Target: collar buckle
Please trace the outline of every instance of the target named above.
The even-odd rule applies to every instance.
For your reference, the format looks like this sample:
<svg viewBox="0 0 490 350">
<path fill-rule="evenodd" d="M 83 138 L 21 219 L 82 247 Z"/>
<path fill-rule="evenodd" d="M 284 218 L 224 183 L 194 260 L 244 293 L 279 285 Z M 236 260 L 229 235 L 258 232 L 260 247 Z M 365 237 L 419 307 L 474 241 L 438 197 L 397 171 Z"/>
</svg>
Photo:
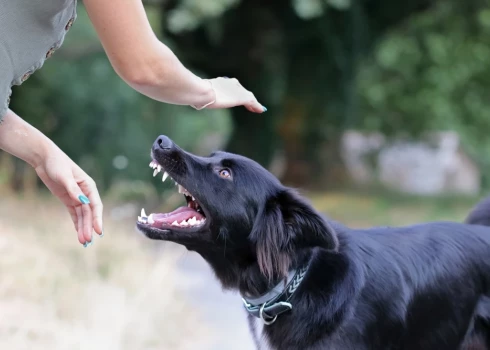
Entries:
<svg viewBox="0 0 490 350">
<path fill-rule="evenodd" d="M 276 315 L 272 317 L 264 313 L 264 308 L 266 304 L 265 302 L 260 308 L 259 313 L 260 318 L 263 322 L 266 325 L 270 325 L 274 323 L 277 319 L 278 315 L 276 313 Z"/>
<path fill-rule="evenodd" d="M 309 267 L 309 264 L 299 270 L 291 271 L 289 275 L 288 281 L 286 286 L 281 282 L 269 292 L 255 299 L 249 299 L 241 297 L 247 312 L 253 316 L 261 319 L 265 325 L 270 325 L 274 323 L 279 315 L 293 309 L 292 305 L 289 301 L 303 280 Z"/>
<path fill-rule="evenodd" d="M 293 308 L 292 304 L 288 302 L 284 301 L 280 301 L 269 304 L 268 302 L 262 303 L 264 304 L 254 306 L 250 304 L 244 299 L 242 297 L 242 300 L 247 311 L 252 315 L 256 317 L 261 319 L 265 325 L 270 325 L 274 323 L 279 315 L 285 312 L 292 310 Z"/>
</svg>

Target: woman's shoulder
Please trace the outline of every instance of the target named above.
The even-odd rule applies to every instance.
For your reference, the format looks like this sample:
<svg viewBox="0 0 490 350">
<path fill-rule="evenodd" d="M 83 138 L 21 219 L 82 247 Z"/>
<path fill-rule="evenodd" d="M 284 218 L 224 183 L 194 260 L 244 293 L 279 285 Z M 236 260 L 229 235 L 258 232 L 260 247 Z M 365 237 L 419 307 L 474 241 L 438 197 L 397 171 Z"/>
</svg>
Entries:
<svg viewBox="0 0 490 350">
<path fill-rule="evenodd" d="M 45 60 L 51 57 L 56 50 L 62 45 L 66 34 L 73 24 L 76 18 L 77 0 L 5 0 L 0 7 L 0 86 L 0 108 L 8 103 L 12 85 L 20 85 L 44 64 Z"/>
</svg>

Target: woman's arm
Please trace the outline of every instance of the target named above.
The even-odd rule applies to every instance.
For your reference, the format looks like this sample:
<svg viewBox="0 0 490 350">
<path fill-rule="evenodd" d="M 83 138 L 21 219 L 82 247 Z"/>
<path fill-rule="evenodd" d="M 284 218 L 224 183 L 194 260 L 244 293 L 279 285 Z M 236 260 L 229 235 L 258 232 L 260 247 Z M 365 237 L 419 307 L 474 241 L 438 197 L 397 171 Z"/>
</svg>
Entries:
<svg viewBox="0 0 490 350">
<path fill-rule="evenodd" d="M 226 108 L 243 105 L 253 112 L 261 113 L 266 110 L 255 98 L 253 94 L 242 87 L 236 79 L 213 79 L 209 81 L 203 80 L 187 70 L 170 49 L 158 40 L 151 27 L 141 0 L 113 0 L 109 1 L 93 0 L 84 0 L 85 7 L 111 63 L 118 75 L 137 91 L 156 100 L 172 104 L 191 105 L 200 108 L 207 105 L 211 108 Z"/>
<path fill-rule="evenodd" d="M 66 206 L 71 216 L 78 234 L 79 242 L 87 246 L 92 240 L 92 231 L 95 230 L 98 234 L 102 234 L 102 214 L 103 208 L 99 194 L 93 180 L 48 138 L 38 130 L 19 117 L 13 111 L 8 110 L 0 125 L 0 149 L 5 151 L 23 160 L 32 166 L 38 175 L 52 193 L 58 197 Z"/>
<path fill-rule="evenodd" d="M 51 140 L 50 140 L 38 130 L 26 122 L 9 109 L 0 124 L 0 149 L 5 151 L 24 161 L 29 164 L 34 168 L 40 164 L 45 157 L 51 147 L 55 147 Z"/>
</svg>

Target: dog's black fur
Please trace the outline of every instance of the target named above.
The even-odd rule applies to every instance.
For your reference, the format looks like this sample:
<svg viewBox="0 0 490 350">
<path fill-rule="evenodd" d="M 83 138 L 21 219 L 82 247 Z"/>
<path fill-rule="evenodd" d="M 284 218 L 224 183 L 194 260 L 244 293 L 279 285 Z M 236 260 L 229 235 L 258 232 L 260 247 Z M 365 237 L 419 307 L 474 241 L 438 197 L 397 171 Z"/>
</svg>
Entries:
<svg viewBox="0 0 490 350">
<path fill-rule="evenodd" d="M 263 327 L 263 334 L 255 334 L 258 349 L 263 342 L 271 349 L 393 350 L 397 349 L 416 350 L 490 349 L 490 227 L 490 201 L 484 201 L 472 211 L 466 223 L 438 222 L 391 228 L 351 229 L 320 215 L 307 201 L 292 190 L 284 186 L 270 173 L 254 161 L 238 155 L 218 152 L 208 157 L 199 157 L 183 151 L 165 136 L 160 136 L 152 148 L 153 157 L 175 180 L 193 194 L 204 210 L 207 220 L 205 226 L 198 229 L 159 229 L 138 223 L 138 228 L 149 238 L 176 242 L 199 254 L 209 263 L 223 287 L 258 297 L 282 279 L 289 270 L 311 262 L 307 275 L 292 298 L 293 310 L 281 315 L 273 325 Z M 217 174 L 224 168 L 231 172 L 231 178 L 222 178 Z M 251 328 L 255 332 L 256 319 L 249 315 Z"/>
</svg>

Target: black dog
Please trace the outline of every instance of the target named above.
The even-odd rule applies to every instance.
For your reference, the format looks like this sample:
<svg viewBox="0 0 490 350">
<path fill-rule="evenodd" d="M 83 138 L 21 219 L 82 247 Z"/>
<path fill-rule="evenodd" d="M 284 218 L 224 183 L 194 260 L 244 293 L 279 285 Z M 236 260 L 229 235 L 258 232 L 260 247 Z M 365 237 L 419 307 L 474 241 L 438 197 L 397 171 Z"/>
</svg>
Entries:
<svg viewBox="0 0 490 350">
<path fill-rule="evenodd" d="M 490 302 L 490 228 L 478 223 L 490 223 L 490 202 L 483 202 L 468 219 L 467 223 L 437 222 L 397 228 L 350 229 L 321 216 L 299 195 L 284 186 L 269 172 L 252 160 L 233 154 L 218 152 L 208 157 L 199 157 L 183 151 L 164 135 L 154 142 L 152 152 L 155 175 L 162 170 L 164 181 L 169 175 L 178 185 L 188 204 L 171 213 L 146 215 L 143 211 L 136 226 L 149 238 L 176 242 L 201 255 L 211 266 L 223 287 L 240 291 L 258 348 L 287 350 L 310 349 L 361 350 L 409 349 L 416 350 L 488 349 Z"/>
</svg>

